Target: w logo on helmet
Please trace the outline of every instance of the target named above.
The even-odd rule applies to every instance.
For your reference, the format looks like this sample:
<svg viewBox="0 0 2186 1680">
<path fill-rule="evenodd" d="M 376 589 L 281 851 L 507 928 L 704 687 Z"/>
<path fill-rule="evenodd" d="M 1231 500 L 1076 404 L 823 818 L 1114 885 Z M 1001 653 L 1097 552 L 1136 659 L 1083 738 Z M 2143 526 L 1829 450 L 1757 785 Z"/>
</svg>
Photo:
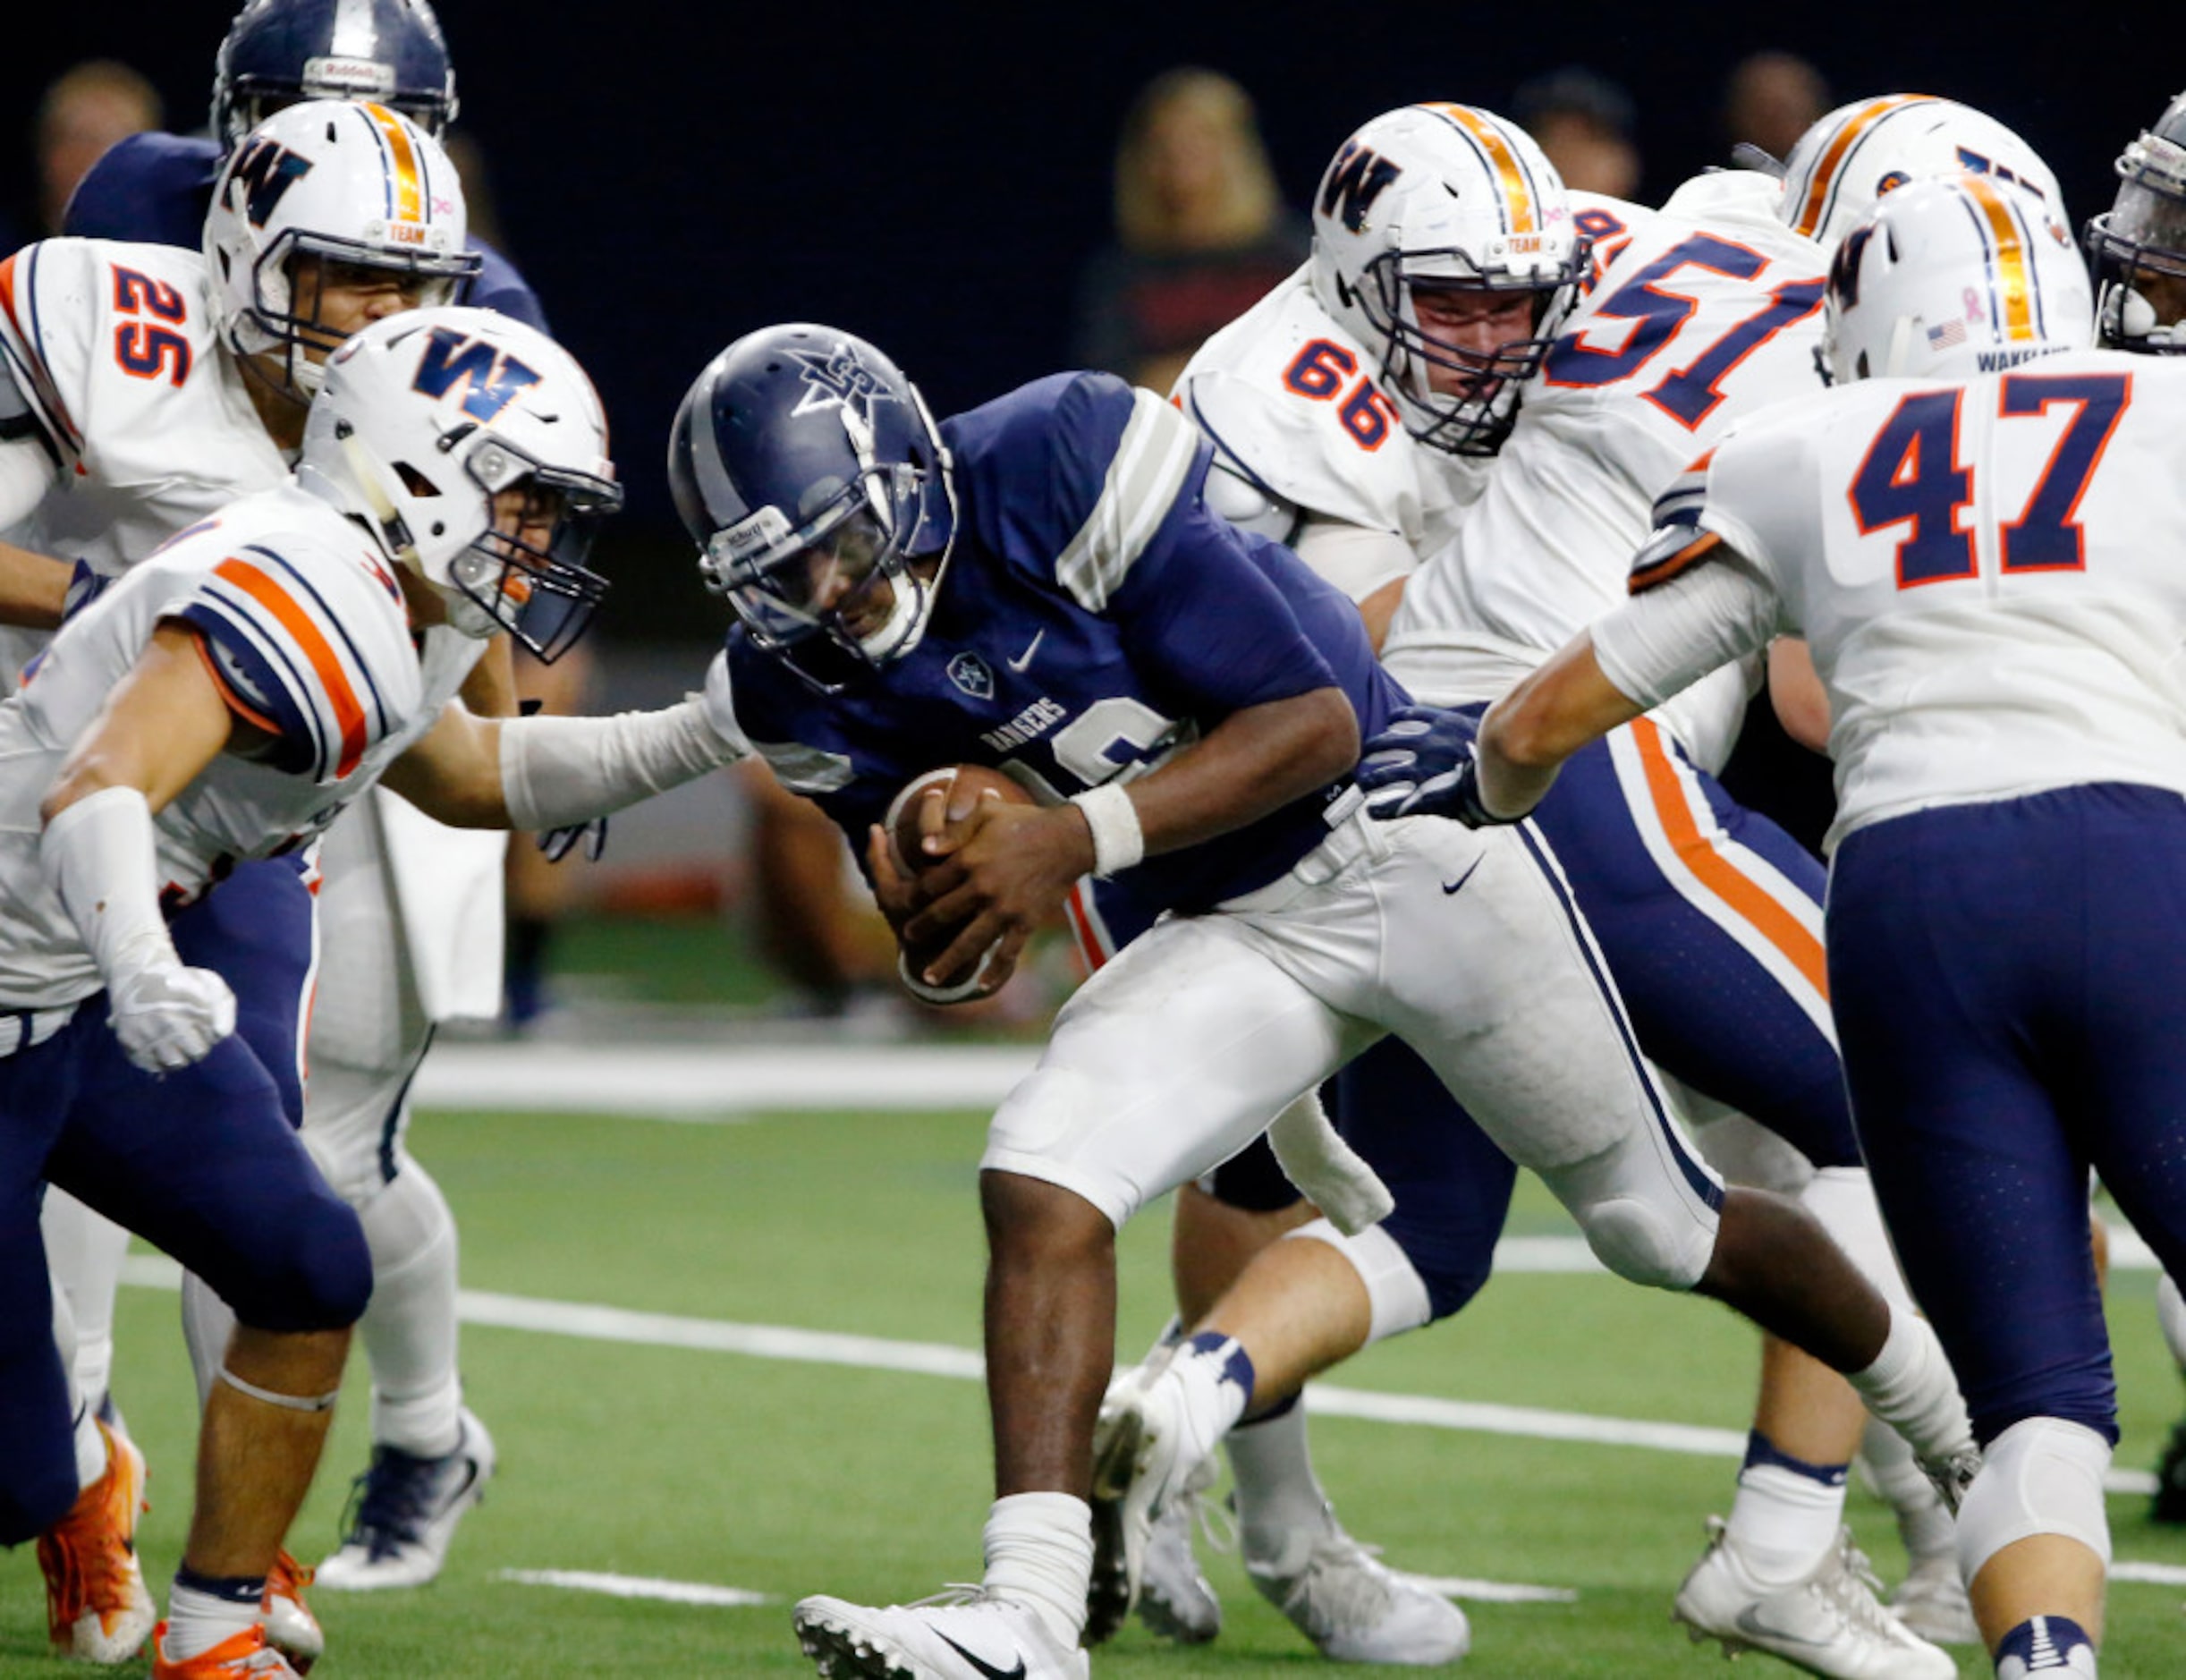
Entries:
<svg viewBox="0 0 2186 1680">
<path fill-rule="evenodd" d="M 792 356 L 803 369 L 802 378 L 806 388 L 792 415 L 838 406 L 849 408 L 869 422 L 874 402 L 894 400 L 877 374 L 860 361 L 850 344 L 841 343 L 827 355 L 792 350 Z"/>
<path fill-rule="evenodd" d="M 500 352 L 485 340 L 470 340 L 455 329 L 439 327 L 428 337 L 412 388 L 437 401 L 447 396 L 460 383 L 469 386 L 461 407 L 481 422 L 492 422 L 524 388 L 539 384 L 542 376 L 530 367 Z"/>
<path fill-rule="evenodd" d="M 251 225 L 263 228 L 292 186 L 314 168 L 311 161 L 262 136 L 249 141 L 233 162 L 220 197 L 226 202 L 239 182 L 245 193 L 244 214 Z"/>
<path fill-rule="evenodd" d="M 1400 166 L 1352 140 L 1345 143 L 1330 165 L 1319 194 L 1319 210 L 1324 216 L 1336 216 L 1346 229 L 1356 234 L 1363 230 L 1368 214 L 1376 199 L 1401 175 Z"/>
</svg>

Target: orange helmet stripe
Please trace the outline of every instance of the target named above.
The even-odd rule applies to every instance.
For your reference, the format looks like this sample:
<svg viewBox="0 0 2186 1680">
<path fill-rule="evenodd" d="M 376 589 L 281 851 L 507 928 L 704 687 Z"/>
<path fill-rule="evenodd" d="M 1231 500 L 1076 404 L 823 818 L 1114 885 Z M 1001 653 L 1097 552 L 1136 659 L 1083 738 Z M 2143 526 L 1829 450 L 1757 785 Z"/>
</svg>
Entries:
<svg viewBox="0 0 2186 1680">
<path fill-rule="evenodd" d="M 1451 103 L 1435 103 L 1424 106 L 1458 125 L 1484 153 L 1502 188 L 1502 196 L 1512 223 L 1508 233 L 1524 233 L 1540 230 L 1539 212 L 1524 163 L 1500 127 L 1472 107 Z"/>
<path fill-rule="evenodd" d="M 368 103 L 363 108 L 379 130 L 394 162 L 396 178 L 396 219 L 412 222 L 424 221 L 424 193 L 421 187 L 419 155 L 402 120 L 386 106 Z"/>
<path fill-rule="evenodd" d="M 1994 242 L 1994 263 L 2000 321 L 2007 341 L 2028 341 L 2037 336 L 2034 317 L 2032 267 L 2021 219 L 1999 187 L 1987 178 L 1969 174 L 1960 182 L 1982 215 Z"/>
<path fill-rule="evenodd" d="M 1933 102 L 1933 95 L 1892 95 L 1873 100 L 1859 109 L 1843 123 L 1817 162 L 1793 226 L 1796 233 L 1812 239 L 1824 220 L 1823 213 L 1840 170 L 1853 146 L 1880 118 L 1915 104 Z"/>
</svg>

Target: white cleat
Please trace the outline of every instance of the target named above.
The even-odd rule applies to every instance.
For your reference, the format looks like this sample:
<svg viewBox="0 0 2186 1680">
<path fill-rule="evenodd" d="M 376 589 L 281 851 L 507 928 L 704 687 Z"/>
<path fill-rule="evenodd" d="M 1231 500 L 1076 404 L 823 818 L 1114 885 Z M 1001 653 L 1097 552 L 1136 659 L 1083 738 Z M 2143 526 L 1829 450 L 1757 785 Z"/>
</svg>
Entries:
<svg viewBox="0 0 2186 1680">
<path fill-rule="evenodd" d="M 1971 1610 L 1969 1595 L 1953 1554 L 1945 1553 L 1917 1562 L 1890 1599 L 1890 1608 L 1902 1624 L 1920 1637 L 1937 1644 L 1978 1644 L 1981 1637 Z"/>
<path fill-rule="evenodd" d="M 1470 1625 L 1462 1611 L 1422 1578 L 1389 1568 L 1378 1559 L 1376 1549 L 1354 1540 L 1330 1515 L 1328 1530 L 1315 1538 L 1303 1562 L 1292 1569 L 1246 1558 L 1245 1568 L 1255 1587 L 1307 1635 L 1322 1654 L 1335 1660 L 1429 1667 L 1454 1662 L 1470 1650 Z"/>
<path fill-rule="evenodd" d="M 1695 1642 L 1714 1637 L 1730 1656 L 1748 1649 L 1767 1651 L 1807 1672 L 1840 1680 L 1956 1680 L 1959 1666 L 1948 1654 L 1914 1634 L 1882 1605 L 1872 1570 L 1845 1529 L 1813 1572 L 1790 1584 L 1763 1584 L 1751 1574 L 1721 1518 L 1709 1518 L 1709 1547 L 1687 1577 L 1675 1598 L 1672 1616 L 1687 1626 Z"/>
<path fill-rule="evenodd" d="M 809 1597 L 796 1605 L 792 1616 L 801 1646 L 825 1680 L 1089 1680 L 1089 1656 L 1059 1639 L 1036 1610 L 971 1587 L 960 1587 L 909 1606 L 864 1607 L 830 1597 Z"/>
<path fill-rule="evenodd" d="M 479 1419 L 465 1407 L 460 1413 L 460 1436 L 454 1450 L 437 1458 L 421 1458 L 388 1446 L 376 1447 L 370 1467 L 357 1479 L 351 1521 L 343 1545 L 318 1567 L 317 1582 L 321 1588 L 336 1591 L 364 1591 L 422 1585 L 438 1575 L 459 1521 L 479 1499 L 496 1466 L 493 1439 Z"/>
<path fill-rule="evenodd" d="M 314 1574 L 284 1548 L 279 1552 L 267 1579 L 261 1616 L 266 1645 L 285 1660 L 298 1676 L 307 1675 L 325 1652 L 326 1640 L 323 1629 L 303 1597 L 303 1589 L 312 1584 Z"/>
<path fill-rule="evenodd" d="M 1146 1548 L 1137 1610 L 1140 1622 L 1157 1635 L 1187 1644 L 1204 1644 L 1215 1639 L 1221 1630 L 1222 1610 L 1218 1597 L 1200 1569 L 1194 1554 L 1193 1529 L 1207 1509 L 1203 1497 L 1219 1474 L 1212 1456 L 1202 1462 L 1154 1519 Z M 1224 1548 L 1210 1532 L 1210 1542 Z"/>
<path fill-rule="evenodd" d="M 1119 1376 L 1108 1389 L 1096 1427 L 1091 1508 L 1095 1552 L 1089 1584 L 1085 1644 L 1099 1644 L 1117 1632 L 1138 1601 L 1155 1522 L 1171 1498 L 1182 1491 L 1210 1460 L 1215 1441 L 1188 1440 L 1180 1389 L 1162 1367 L 1137 1367 Z"/>
</svg>

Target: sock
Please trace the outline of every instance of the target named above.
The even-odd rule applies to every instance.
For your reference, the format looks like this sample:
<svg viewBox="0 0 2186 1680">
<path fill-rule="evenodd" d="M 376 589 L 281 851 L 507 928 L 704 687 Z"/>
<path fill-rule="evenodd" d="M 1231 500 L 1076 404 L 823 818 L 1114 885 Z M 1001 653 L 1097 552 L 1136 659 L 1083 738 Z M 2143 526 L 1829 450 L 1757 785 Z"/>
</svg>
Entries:
<svg viewBox="0 0 2186 1680">
<path fill-rule="evenodd" d="M 1995 1674 L 1999 1680 L 2021 1680 L 2021 1676 L 2043 1673 L 2074 1676 L 2076 1680 L 2088 1680 L 2097 1674 L 2093 1643 L 2084 1630 L 2071 1618 L 2055 1616 L 2037 1616 L 2013 1628 L 2002 1641 L 1995 1656 Z"/>
<path fill-rule="evenodd" d="M 1215 1444 L 1227 1435 L 1250 1404 L 1255 1379 L 1251 1360 L 1238 1342 L 1218 1332 L 1203 1332 L 1188 1338 L 1176 1348 L 1165 1378 L 1178 1383 L 1186 1439 L 1203 1446 L 1202 1456 L 1212 1453 Z"/>
<path fill-rule="evenodd" d="M 1316 1539 L 1327 1532 L 1332 1521 L 1328 1502 L 1312 1470 L 1305 1407 L 1292 1404 L 1279 1413 L 1234 1428 L 1225 1441 L 1233 1473 L 1242 1554 L 1250 1562 L 1285 1575 L 1297 1572 Z"/>
<path fill-rule="evenodd" d="M 1781 1452 L 1758 1430 L 1750 1432 L 1749 1446 L 1727 1526 L 1742 1559 L 1757 1580 L 1766 1585 L 1786 1584 L 1807 1577 L 1829 1551 L 1842 1526 L 1848 1465 L 1814 1465 Z"/>
<path fill-rule="evenodd" d="M 1869 1366 L 1845 1375 L 1875 1415 L 1901 1430 L 1921 1460 L 1937 1465 L 1974 1447 L 1970 1424 L 1944 1352 L 1928 1321 L 1902 1308 L 1894 1308 L 1885 1345 Z"/>
<path fill-rule="evenodd" d="M 371 1431 L 373 1441 L 419 1457 L 440 1457 L 454 1450 L 460 1439 L 462 1388 L 457 1363 L 458 1239 L 453 1215 L 436 1183 L 405 1152 L 399 1158 L 395 1177 L 360 1211 L 374 1268 L 374 1294 L 358 1327 L 372 1377 Z"/>
<path fill-rule="evenodd" d="M 1034 1609 L 1066 1650 L 1076 1649 L 1084 1628 L 1093 1555 L 1090 1509 L 1084 1501 L 1060 1492 L 1034 1492 L 1001 1498 L 995 1502 L 984 1529 L 985 1586 L 988 1591 Z"/>
<path fill-rule="evenodd" d="M 1917 1564 L 1942 1556 L 1955 1557 L 1955 1523 L 1941 1498 L 1919 1467 L 1909 1444 L 1894 1429 L 1870 1418 L 1863 1439 L 1860 1455 L 1877 1493 L 1894 1508 L 1902 1540 L 1911 1560 Z"/>
<path fill-rule="evenodd" d="M 100 1429 L 95 1412 L 87 1404 L 80 1404 L 73 1428 L 73 1443 L 79 1490 L 88 1489 L 106 1474 L 109 1464 L 109 1453 L 106 1436 Z"/>
<path fill-rule="evenodd" d="M 264 1578 L 218 1578 L 200 1576 L 184 1565 L 177 1570 L 170 1593 L 165 1634 L 161 1646 L 168 1659 L 181 1662 L 213 1648 L 258 1622 L 266 1585 Z"/>
</svg>

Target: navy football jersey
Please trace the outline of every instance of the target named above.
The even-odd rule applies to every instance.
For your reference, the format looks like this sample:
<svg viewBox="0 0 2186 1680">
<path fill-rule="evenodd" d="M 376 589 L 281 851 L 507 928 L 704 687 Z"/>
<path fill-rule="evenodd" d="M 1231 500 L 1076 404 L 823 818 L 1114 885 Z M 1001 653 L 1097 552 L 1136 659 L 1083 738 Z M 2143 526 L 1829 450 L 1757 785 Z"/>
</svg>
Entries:
<svg viewBox="0 0 2186 1680">
<path fill-rule="evenodd" d="M 224 154 L 217 142 L 207 137 L 145 132 L 129 136 L 108 149 L 79 184 L 65 211 L 64 233 L 71 236 L 166 244 L 193 250 L 200 250 L 214 185 Z M 482 269 L 464 300 L 472 306 L 492 309 L 546 332 L 548 328 L 537 295 L 506 259 L 474 240 L 470 248 L 482 259 Z"/>
<path fill-rule="evenodd" d="M 1147 772 L 1240 708 L 1334 686 L 1345 692 L 1367 735 L 1406 699 L 1376 662 L 1354 608 L 1279 545 L 1241 532 L 1206 509 L 1200 496 L 1210 452 L 1194 429 L 1161 400 L 1105 374 L 1062 374 L 1032 384 L 943 423 L 958 496 L 957 536 L 922 639 L 913 650 L 838 693 L 824 697 L 735 628 L 727 643 L 737 719 L 786 785 L 815 797 L 844 830 L 862 864 L 866 834 L 902 785 L 929 768 L 965 761 L 1002 768 L 1046 803 Z M 1146 911 L 1201 909 L 1274 879 L 1326 836 L 1328 806 L 1349 785 L 1348 778 L 1229 835 L 1148 860 L 1108 886 Z"/>
</svg>

